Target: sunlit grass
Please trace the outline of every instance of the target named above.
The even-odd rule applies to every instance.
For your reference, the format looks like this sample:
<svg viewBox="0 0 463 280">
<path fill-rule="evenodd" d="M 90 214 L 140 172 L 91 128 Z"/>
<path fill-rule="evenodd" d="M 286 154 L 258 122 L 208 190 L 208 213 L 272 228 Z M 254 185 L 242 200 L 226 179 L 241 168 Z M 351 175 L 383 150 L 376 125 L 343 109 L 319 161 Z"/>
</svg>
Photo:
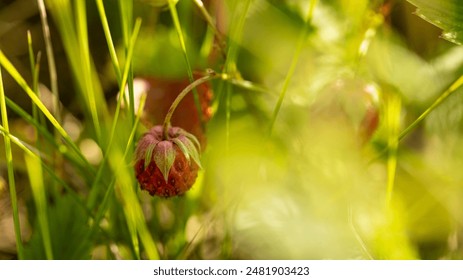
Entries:
<svg viewBox="0 0 463 280">
<path fill-rule="evenodd" d="M 437 117 L 432 113 L 462 89 L 461 65 L 438 73 L 439 65 L 432 65 L 403 46 L 380 8 L 366 0 L 354 0 L 359 9 L 353 9 L 344 1 L 225 1 L 209 6 L 201 1 L 194 2 L 167 0 L 160 6 L 144 2 L 122 0 L 117 3 L 55 0 L 39 1 L 45 53 L 36 47 L 38 40 L 27 32 L 27 52 L 30 80 L 16 58 L 5 50 L 0 50 L 0 65 L 23 92 L 16 93 L 32 104 L 30 111 L 5 91 L 0 71 L 1 133 L 5 142 L 5 158 L 18 258 L 194 259 L 215 258 L 311 258 L 412 259 L 432 257 L 459 258 L 461 226 L 461 179 L 458 175 L 461 128 L 439 134 L 428 130 L 427 121 Z M 198 179 L 190 191 L 181 197 L 167 199 L 148 196 L 139 186 L 134 174 L 133 152 L 139 136 L 144 132 L 145 104 L 159 110 L 164 106 L 160 97 L 163 79 L 174 85 L 189 79 L 189 85 L 175 93 L 181 97 L 193 94 L 198 112 L 203 112 L 195 87 L 203 83 L 213 89 L 212 119 L 207 123 L 202 119 L 205 141 Z M 77 114 L 59 102 L 67 90 L 56 86 L 62 77 L 54 65 L 58 59 L 56 38 L 60 38 L 76 93 Z M 425 66 L 435 70 L 426 72 L 426 82 L 435 83 L 444 75 L 458 77 L 446 90 L 426 92 L 417 100 L 420 78 L 413 76 Z M 49 67 L 52 107 L 44 100 L 39 73 L 46 63 Z M 19 203 L 25 202 L 33 236 L 23 240 L 19 217 Z M 133 76 L 143 76 L 150 85 L 148 96 L 135 92 Z M 93 30 L 95 23 L 100 29 L 103 43 L 94 54 Z M 77 134 L 66 127 L 65 117 L 72 117 L 79 126 Z M 31 136 L 22 133 L 16 126 L 17 119 L 31 129 Z M 25 180 L 32 197 L 17 192 Z M 103 55 L 105 64 L 98 66 L 93 55 Z M 181 113 L 179 109 L 167 113 L 165 125 L 169 125 L 172 114 Z M 96 157 L 85 149 L 85 143 L 90 143 Z M 458 109 L 447 117 L 458 118 Z M 182 105 L 180 97 L 173 106 Z"/>
<path fill-rule="evenodd" d="M 12 157 L 11 142 L 9 132 L 9 128 L 8 117 L 6 107 L 5 96 L 3 84 L 2 71 L 0 66 L 0 103 L 2 122 L 2 129 L 4 140 L 7 167 L 9 186 L 10 194 L 10 198 L 13 211 L 13 215 L 14 229 L 16 241 L 16 245 L 19 259 L 23 259 L 23 247 L 21 235 L 21 230 L 19 218 L 17 193 L 14 174 L 13 155 Z"/>
</svg>

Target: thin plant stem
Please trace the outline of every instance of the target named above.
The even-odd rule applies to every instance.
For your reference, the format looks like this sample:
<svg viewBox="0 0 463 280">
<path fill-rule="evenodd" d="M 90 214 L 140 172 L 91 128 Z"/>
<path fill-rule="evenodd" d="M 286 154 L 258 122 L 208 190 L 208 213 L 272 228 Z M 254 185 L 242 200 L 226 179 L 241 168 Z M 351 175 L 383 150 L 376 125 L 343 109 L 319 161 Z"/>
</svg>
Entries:
<svg viewBox="0 0 463 280">
<path fill-rule="evenodd" d="M 298 63 L 299 57 L 302 51 L 306 37 L 307 36 L 312 19 L 317 0 L 311 0 L 310 3 L 307 15 L 307 18 L 305 23 L 301 34 L 294 54 L 292 60 L 281 91 L 276 105 L 273 112 L 272 118 L 270 124 L 269 135 L 271 135 L 273 131 L 275 123 L 283 102 L 285 96 L 295 70 Z"/>
<path fill-rule="evenodd" d="M 188 93 L 198 86 L 206 82 L 216 78 L 226 78 L 226 75 L 219 75 L 216 73 L 212 71 L 210 71 L 207 76 L 205 76 L 196 80 L 190 84 L 185 88 L 182 91 L 176 98 L 171 105 L 168 111 L 164 120 L 163 127 L 163 133 L 164 139 L 169 139 L 168 130 L 170 126 L 170 123 L 172 116 L 179 104 Z"/>
<path fill-rule="evenodd" d="M 7 168 L 9 187 L 10 197 L 13 215 L 13 219 L 17 252 L 19 259 L 23 259 L 24 255 L 23 248 L 19 215 L 18 203 L 16 187 L 14 175 L 14 171 L 13 158 L 10 138 L 8 134 L 4 134 L 4 138 L 5 152 Z M 3 84 L 3 80 L 0 66 L 0 106 L 3 126 L 6 132 L 9 133 L 9 126 L 7 110 L 5 100 L 5 96 Z"/>
<path fill-rule="evenodd" d="M 121 76 L 122 76 L 116 52 L 112 38 L 111 33 L 108 22 L 104 7 L 103 0 L 96 0 L 97 8 L 99 13 L 107 43 L 107 45 L 109 52 L 111 60 L 116 76 L 117 82 L 118 80 L 119 86 L 121 83 Z"/>
<path fill-rule="evenodd" d="M 391 203 L 394 189 L 397 166 L 398 135 L 399 134 L 400 124 L 401 98 L 397 94 L 393 93 L 387 96 L 386 105 L 386 122 L 388 134 L 388 152 L 386 168 L 387 168 L 387 177 L 386 200 L 386 205 L 389 207 Z"/>
<path fill-rule="evenodd" d="M 247 14 L 250 6 L 251 1 L 247 0 L 243 5 L 244 5 L 243 9 L 238 9 L 236 6 L 233 12 L 233 18 L 238 17 L 238 19 L 235 24 L 232 25 L 230 33 L 231 35 L 230 45 L 227 52 L 224 67 L 226 73 L 234 77 L 240 77 L 237 69 L 236 62 L 238 54 L 239 46 L 242 35 L 243 32 Z M 229 148 L 230 128 L 231 108 L 230 104 L 231 98 L 231 88 L 229 84 L 224 87 L 223 83 L 219 92 L 220 95 L 222 91 L 225 88 L 225 137 L 226 141 L 225 145 L 227 152 Z M 238 2 L 234 4 L 238 6 Z"/>
<path fill-rule="evenodd" d="M 208 25 L 212 30 L 215 38 L 218 42 L 218 45 L 221 52 L 223 56 L 225 56 L 224 47 L 224 37 L 223 35 L 217 28 L 214 20 L 207 10 L 202 0 L 194 0 L 194 2 L 200 11 L 206 21 Z"/>
<path fill-rule="evenodd" d="M 53 103 L 54 115 L 58 122 L 61 122 L 61 113 L 59 99 L 58 83 L 56 66 L 54 56 L 53 46 L 52 45 L 50 31 L 47 19 L 47 15 L 45 5 L 43 0 L 37 0 L 42 26 L 45 43 L 50 79 L 51 91 L 53 94 Z"/>
<path fill-rule="evenodd" d="M 133 2 L 130 0 L 123 0 L 119 2 L 120 12 L 122 28 L 122 32 L 125 50 L 126 60 L 128 60 L 130 43 L 131 43 L 131 38 L 133 37 L 131 33 L 132 29 L 133 7 Z M 132 125 L 134 124 L 135 114 L 135 102 L 133 84 L 133 68 L 131 64 L 129 64 L 128 81 L 127 79 L 128 95 L 129 99 L 128 106 Z"/>
<path fill-rule="evenodd" d="M 103 199 L 99 205 L 99 207 L 93 221 L 92 225 L 83 240 L 89 240 L 96 232 L 100 224 L 100 222 L 106 212 L 109 205 L 111 195 L 113 195 L 116 178 L 114 177 L 111 181 L 107 188 L 105 193 Z M 146 100 L 146 94 L 140 98 L 140 104 L 134 126 L 132 128 L 123 156 L 125 160 L 134 141 L 135 135 Z"/>
<path fill-rule="evenodd" d="M 462 75 L 440 96 L 436 99 L 434 103 L 427 108 L 418 118 L 405 129 L 401 132 L 399 136 L 399 140 L 401 140 L 406 136 L 428 116 L 431 112 L 445 101 L 453 93 L 459 88 L 463 85 L 463 75 Z"/>
<path fill-rule="evenodd" d="M 456 81 L 451 84 L 449 88 L 436 99 L 433 104 L 432 104 L 414 121 L 398 135 L 398 141 L 402 140 L 414 129 L 435 109 L 451 96 L 453 93 L 463 85 L 463 74 Z M 390 149 L 387 147 L 378 152 L 379 153 L 368 162 L 371 163 L 380 158 Z"/>
<path fill-rule="evenodd" d="M 40 99 L 40 94 L 38 90 L 39 68 L 41 55 L 40 51 L 37 55 L 37 60 L 35 60 L 32 42 L 31 34 L 29 30 L 27 32 L 28 49 L 30 65 L 32 76 L 32 89 L 38 96 Z M 32 110 L 32 114 L 35 120 L 39 120 L 39 116 L 37 106 L 33 103 Z M 44 124 L 43 115 L 39 115 L 42 116 L 40 124 L 41 122 L 42 126 Z M 37 138 L 37 142 L 39 141 Z"/>
</svg>

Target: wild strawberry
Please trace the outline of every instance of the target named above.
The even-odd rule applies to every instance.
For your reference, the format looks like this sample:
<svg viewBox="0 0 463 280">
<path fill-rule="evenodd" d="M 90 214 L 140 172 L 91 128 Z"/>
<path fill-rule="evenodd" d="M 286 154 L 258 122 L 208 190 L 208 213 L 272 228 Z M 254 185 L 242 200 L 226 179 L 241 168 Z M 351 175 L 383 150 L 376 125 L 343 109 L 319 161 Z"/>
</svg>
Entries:
<svg viewBox="0 0 463 280">
<path fill-rule="evenodd" d="M 319 116 L 323 115 L 331 119 L 346 120 L 352 125 L 362 143 L 369 141 L 377 129 L 379 122 L 379 89 L 373 84 L 358 78 L 341 78 L 330 84 L 322 92 L 318 107 L 314 108 Z"/>
<path fill-rule="evenodd" d="M 138 143 L 135 154 L 135 169 L 136 177 L 142 189 L 147 191 L 152 195 L 164 197 L 170 197 L 183 194 L 190 189 L 196 179 L 198 170 L 200 167 L 199 155 L 200 145 L 195 136 L 178 127 L 169 127 L 167 138 L 163 134 L 163 127 L 159 125 L 153 127 L 146 133 L 141 138 Z"/>
</svg>

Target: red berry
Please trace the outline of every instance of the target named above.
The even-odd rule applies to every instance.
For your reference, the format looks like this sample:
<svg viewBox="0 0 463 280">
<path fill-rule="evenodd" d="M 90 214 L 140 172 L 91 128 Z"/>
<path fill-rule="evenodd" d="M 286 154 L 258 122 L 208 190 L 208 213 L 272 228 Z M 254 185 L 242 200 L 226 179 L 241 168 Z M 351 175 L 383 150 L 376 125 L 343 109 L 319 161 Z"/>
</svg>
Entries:
<svg viewBox="0 0 463 280">
<path fill-rule="evenodd" d="M 135 155 L 135 171 L 136 177 L 142 189 L 147 191 L 153 196 L 170 197 L 183 194 L 190 189 L 196 180 L 198 169 L 200 168 L 199 155 L 199 143 L 193 135 L 178 127 L 171 127 L 168 131 L 168 139 L 164 139 L 162 126 L 159 125 L 152 128 L 142 136 L 138 143 Z"/>
</svg>

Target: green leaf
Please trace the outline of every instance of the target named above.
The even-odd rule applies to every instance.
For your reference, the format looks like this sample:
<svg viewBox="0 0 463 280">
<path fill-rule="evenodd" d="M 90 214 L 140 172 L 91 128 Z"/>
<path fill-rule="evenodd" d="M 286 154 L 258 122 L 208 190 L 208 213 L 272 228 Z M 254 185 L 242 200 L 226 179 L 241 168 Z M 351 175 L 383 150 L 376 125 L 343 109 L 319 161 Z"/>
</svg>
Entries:
<svg viewBox="0 0 463 280">
<path fill-rule="evenodd" d="M 456 44 L 461 45 L 463 42 L 463 6 L 460 0 L 407 0 L 409 2 L 417 7 L 416 14 L 425 20 L 443 29 L 442 37 Z"/>
<path fill-rule="evenodd" d="M 188 156 L 192 158 L 197 165 L 201 168 L 202 168 L 200 161 L 199 151 L 191 139 L 187 136 L 183 135 L 179 135 L 176 139 L 178 139 L 179 140 L 175 142 L 180 142 L 185 146 Z"/>
<path fill-rule="evenodd" d="M 155 144 L 150 144 L 146 150 L 144 160 L 144 169 L 146 169 L 150 163 L 152 158 L 153 152 L 156 146 Z"/>
<path fill-rule="evenodd" d="M 199 142 L 196 137 L 192 134 L 182 129 L 181 130 L 178 134 L 179 135 L 183 135 L 185 136 L 196 145 L 197 149 L 200 150 L 201 148 L 201 146 Z"/>
<path fill-rule="evenodd" d="M 156 146 L 154 150 L 153 157 L 154 160 L 157 166 L 160 170 L 166 182 L 167 182 L 168 178 L 169 172 L 175 160 L 176 155 L 176 151 L 174 147 L 172 142 L 168 141 L 160 141 Z"/>
<path fill-rule="evenodd" d="M 189 164 L 190 164 L 190 156 L 187 148 L 183 142 L 177 138 L 172 139 L 172 140 L 180 149 L 186 158 Z"/>
</svg>

